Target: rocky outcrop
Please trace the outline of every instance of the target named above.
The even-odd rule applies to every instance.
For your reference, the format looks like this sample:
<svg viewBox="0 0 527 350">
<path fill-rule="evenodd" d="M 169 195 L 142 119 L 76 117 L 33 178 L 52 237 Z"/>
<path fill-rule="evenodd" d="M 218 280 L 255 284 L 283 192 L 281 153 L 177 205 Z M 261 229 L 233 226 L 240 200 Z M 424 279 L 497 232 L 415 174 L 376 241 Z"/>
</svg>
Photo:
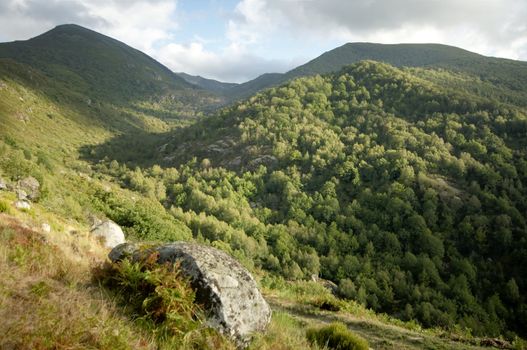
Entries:
<svg viewBox="0 0 527 350">
<path fill-rule="evenodd" d="M 204 305 L 209 315 L 208 322 L 210 326 L 215 328 L 235 341 L 240 348 L 246 346 L 253 333 L 264 331 L 270 321 L 271 315 L 271 309 L 260 293 L 252 276 L 240 263 L 224 252 L 217 249 L 202 245 L 183 242 L 168 244 L 146 248 L 127 243 L 117 246 L 110 252 L 109 256 L 112 261 L 116 262 L 128 257 L 134 260 L 140 260 L 154 253 L 158 254 L 158 263 L 174 262 L 179 261 L 182 272 L 190 278 L 193 287 L 196 291 L 197 302 Z"/>
<path fill-rule="evenodd" d="M 105 220 L 93 226 L 90 232 L 92 236 L 103 241 L 104 246 L 108 248 L 113 248 L 125 242 L 125 237 L 121 227 L 114 222 L 110 220 Z"/>
<path fill-rule="evenodd" d="M 25 191 L 27 194 L 28 199 L 33 200 L 31 201 L 37 200 L 40 194 L 40 184 L 38 180 L 31 176 L 29 176 L 19 181 L 18 186 L 18 187 L 21 191 Z"/>
</svg>

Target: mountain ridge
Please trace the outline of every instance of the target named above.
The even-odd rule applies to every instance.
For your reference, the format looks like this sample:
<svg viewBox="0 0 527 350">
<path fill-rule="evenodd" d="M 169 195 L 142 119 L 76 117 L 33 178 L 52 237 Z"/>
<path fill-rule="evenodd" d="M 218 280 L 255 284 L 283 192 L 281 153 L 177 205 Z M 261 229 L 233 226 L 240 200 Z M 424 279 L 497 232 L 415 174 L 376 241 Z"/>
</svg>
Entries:
<svg viewBox="0 0 527 350">
<path fill-rule="evenodd" d="M 477 76 L 482 74 L 487 66 L 506 64 L 510 66 L 507 71 L 481 75 L 483 79 L 493 81 L 499 80 L 510 84 L 510 89 L 518 89 L 522 86 L 527 85 L 527 62 L 493 57 L 484 56 L 455 46 L 440 44 L 414 44 L 410 43 L 392 44 L 383 44 L 364 42 L 351 42 L 325 52 L 319 56 L 285 73 L 271 73 L 271 79 L 268 73 L 234 87 L 228 91 L 230 98 L 235 100 L 243 98 L 269 87 L 275 86 L 297 77 L 334 72 L 346 65 L 363 60 L 373 60 L 388 63 L 397 67 L 425 67 L 440 68 L 473 74 Z"/>
</svg>

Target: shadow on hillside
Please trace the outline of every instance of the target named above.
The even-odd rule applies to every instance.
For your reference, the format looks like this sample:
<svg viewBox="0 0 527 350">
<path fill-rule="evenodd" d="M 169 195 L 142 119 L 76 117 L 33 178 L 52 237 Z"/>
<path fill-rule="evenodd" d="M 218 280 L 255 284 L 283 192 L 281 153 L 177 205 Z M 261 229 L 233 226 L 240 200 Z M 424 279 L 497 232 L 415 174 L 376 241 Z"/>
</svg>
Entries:
<svg viewBox="0 0 527 350">
<path fill-rule="evenodd" d="M 170 132 L 162 133 L 150 133 L 144 130 L 136 129 L 127 133 L 116 136 L 112 138 L 104 143 L 96 145 L 84 145 L 79 150 L 79 154 L 81 159 L 89 162 L 95 164 L 104 159 L 109 160 L 115 160 L 130 167 L 149 167 L 155 164 L 159 164 L 159 149 L 169 138 Z"/>
</svg>

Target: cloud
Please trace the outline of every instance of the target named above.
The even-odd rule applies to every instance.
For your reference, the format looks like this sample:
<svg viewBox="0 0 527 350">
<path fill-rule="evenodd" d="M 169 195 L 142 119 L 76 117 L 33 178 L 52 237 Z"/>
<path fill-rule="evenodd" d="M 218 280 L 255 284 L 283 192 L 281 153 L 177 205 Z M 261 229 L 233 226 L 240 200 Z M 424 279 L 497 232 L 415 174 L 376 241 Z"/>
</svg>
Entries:
<svg viewBox="0 0 527 350">
<path fill-rule="evenodd" d="M 231 36 L 249 37 L 253 39 L 272 35 L 277 32 L 287 33 L 307 43 L 311 40 L 368 41 L 388 43 L 405 42 L 439 42 L 456 45 L 491 55 L 505 55 L 509 57 L 526 59 L 527 17 L 527 2 L 523 0 L 432 0 L 428 1 L 416 0 L 367 0 L 357 1 L 327 0 L 323 1 L 309 0 L 242 0 L 237 7 L 238 18 L 233 19 L 230 27 L 233 32 Z"/>
<path fill-rule="evenodd" d="M 289 61 L 273 60 L 268 59 L 254 55 L 246 51 L 239 46 L 235 45 L 229 46 L 219 53 L 213 52 L 206 49 L 202 43 L 198 42 L 193 42 L 187 45 L 176 44 L 172 43 L 160 48 L 156 55 L 159 60 L 164 63 L 172 70 L 176 72 L 184 71 L 189 74 L 199 75 L 214 79 L 233 82 L 241 82 L 246 81 L 266 72 L 286 71 L 293 66 Z"/>
</svg>

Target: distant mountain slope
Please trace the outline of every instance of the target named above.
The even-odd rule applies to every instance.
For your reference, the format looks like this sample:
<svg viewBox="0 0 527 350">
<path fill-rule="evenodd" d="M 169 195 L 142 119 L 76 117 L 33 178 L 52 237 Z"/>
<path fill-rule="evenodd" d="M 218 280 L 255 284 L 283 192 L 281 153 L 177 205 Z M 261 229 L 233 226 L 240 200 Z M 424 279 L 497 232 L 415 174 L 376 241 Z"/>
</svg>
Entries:
<svg viewBox="0 0 527 350">
<path fill-rule="evenodd" d="M 386 44 L 364 43 L 348 43 L 325 53 L 303 65 L 283 74 L 265 74 L 255 79 L 232 88 L 228 92 L 231 98 L 236 99 L 247 97 L 262 89 L 280 84 L 296 77 L 327 73 L 337 71 L 345 65 L 351 64 L 362 60 L 373 60 L 387 63 L 399 67 L 428 67 L 439 68 L 466 73 L 479 77 L 482 81 L 487 81 L 513 91 L 527 91 L 527 62 L 518 61 L 484 56 L 465 50 L 456 47 L 438 44 Z"/>
<path fill-rule="evenodd" d="M 91 30 L 75 25 L 70 24 L 59 26 L 43 34 L 29 40 L 6 43 L 0 44 L 0 58 L 8 58 L 20 63 L 24 63 L 45 73 L 48 77 L 63 84 L 71 90 L 93 97 L 106 100 L 130 100 L 145 99 L 153 95 L 164 96 L 176 94 L 193 95 L 198 99 L 206 94 L 194 85 L 189 83 L 149 56 L 121 42 Z"/>
<path fill-rule="evenodd" d="M 183 72 L 175 73 L 188 82 L 204 89 L 210 91 L 218 93 L 222 93 L 238 85 L 237 83 L 229 83 L 218 81 L 217 80 L 204 78 L 200 76 L 194 76 Z"/>
</svg>

